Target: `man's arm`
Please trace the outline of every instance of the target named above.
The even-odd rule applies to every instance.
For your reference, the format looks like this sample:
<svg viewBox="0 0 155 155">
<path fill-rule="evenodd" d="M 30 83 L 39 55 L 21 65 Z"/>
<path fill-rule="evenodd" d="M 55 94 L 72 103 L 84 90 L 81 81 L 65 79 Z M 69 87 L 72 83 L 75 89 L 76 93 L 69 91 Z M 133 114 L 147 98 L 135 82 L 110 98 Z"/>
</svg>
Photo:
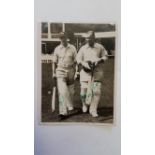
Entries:
<svg viewBox="0 0 155 155">
<path fill-rule="evenodd" d="M 90 66 L 89 65 L 87 61 L 86 63 L 83 59 L 84 46 L 83 48 L 82 46 L 77 55 L 77 60 L 76 58 L 78 66 L 81 66 L 89 70 L 91 70 Z"/>
<path fill-rule="evenodd" d="M 107 51 L 102 45 L 101 47 L 101 58 L 99 58 L 103 61 L 105 61 L 109 58 L 107 57 L 108 53 Z"/>
<path fill-rule="evenodd" d="M 54 51 L 53 61 L 52 65 L 53 77 L 54 78 L 56 78 L 56 69 L 58 60 L 57 51 L 57 47 Z"/>
<path fill-rule="evenodd" d="M 56 78 L 56 63 L 54 61 L 52 64 L 53 77 L 54 78 Z"/>
<path fill-rule="evenodd" d="M 78 65 L 81 64 L 82 64 L 83 60 L 83 47 L 81 47 L 76 57 L 76 60 Z"/>
<path fill-rule="evenodd" d="M 95 62 L 95 66 L 96 66 L 101 63 L 103 63 L 109 58 L 107 56 L 108 54 L 105 48 L 101 45 L 101 57 Z"/>
<path fill-rule="evenodd" d="M 79 75 L 78 66 L 76 58 L 77 58 L 77 51 L 75 47 L 73 45 L 73 58 L 75 70 L 74 80 L 79 79 Z"/>
</svg>

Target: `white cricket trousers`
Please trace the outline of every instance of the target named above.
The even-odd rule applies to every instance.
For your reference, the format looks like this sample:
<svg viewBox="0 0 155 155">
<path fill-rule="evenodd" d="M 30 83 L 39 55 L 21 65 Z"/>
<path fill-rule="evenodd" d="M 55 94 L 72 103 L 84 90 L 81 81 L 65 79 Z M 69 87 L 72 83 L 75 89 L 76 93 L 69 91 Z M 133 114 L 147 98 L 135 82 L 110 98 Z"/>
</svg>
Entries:
<svg viewBox="0 0 155 155">
<path fill-rule="evenodd" d="M 67 86 L 67 82 L 65 78 L 57 78 L 57 84 L 59 96 L 59 114 L 67 115 L 67 110 L 69 109 L 73 109 L 73 104 L 74 88 L 74 84 L 68 85 Z"/>
<path fill-rule="evenodd" d="M 92 100 L 90 104 L 89 111 L 90 115 L 92 113 L 97 113 L 98 104 L 99 104 L 101 96 L 101 91 L 102 83 L 100 82 L 94 82 L 93 86 L 92 90 L 93 88 L 93 96 Z M 86 105 L 85 101 L 86 99 L 87 90 L 88 86 L 88 82 L 81 82 L 81 94 L 80 94 L 83 106 L 84 105 Z"/>
</svg>

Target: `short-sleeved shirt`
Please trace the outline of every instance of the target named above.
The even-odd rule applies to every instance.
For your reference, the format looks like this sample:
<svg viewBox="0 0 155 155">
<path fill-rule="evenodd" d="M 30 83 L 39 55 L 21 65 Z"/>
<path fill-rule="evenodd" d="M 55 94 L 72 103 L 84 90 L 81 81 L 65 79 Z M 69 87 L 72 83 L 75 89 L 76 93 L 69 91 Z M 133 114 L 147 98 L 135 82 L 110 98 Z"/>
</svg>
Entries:
<svg viewBox="0 0 155 155">
<path fill-rule="evenodd" d="M 65 66 L 63 67 L 69 67 L 73 66 L 73 65 L 76 61 L 76 53 L 77 55 L 76 48 L 74 46 L 68 43 L 67 47 L 65 47 L 61 44 L 56 47 L 54 51 L 54 53 L 53 62 L 57 63 L 57 66 L 63 66 L 61 67 Z"/>
<path fill-rule="evenodd" d="M 101 44 L 95 43 L 93 47 L 90 47 L 88 43 L 83 46 L 82 46 L 77 55 L 77 59 L 76 57 L 77 63 L 80 63 L 88 61 L 94 62 L 101 58 L 104 60 L 108 59 L 107 58 L 107 52 L 106 50 Z M 100 64 L 95 68 L 94 73 L 94 80 L 97 81 L 102 81 L 103 79 L 103 64 Z M 86 72 L 82 69 L 80 73 L 80 81 L 89 81 L 91 78 L 91 73 L 88 73 Z"/>
<path fill-rule="evenodd" d="M 68 43 L 67 47 L 65 47 L 61 44 L 56 47 L 54 53 L 53 62 L 57 63 L 56 74 L 57 78 L 66 78 L 70 81 L 73 81 L 74 77 L 75 69 L 75 65 L 74 65 L 76 61 L 76 54 L 77 56 L 76 48 L 72 45 Z"/>
</svg>

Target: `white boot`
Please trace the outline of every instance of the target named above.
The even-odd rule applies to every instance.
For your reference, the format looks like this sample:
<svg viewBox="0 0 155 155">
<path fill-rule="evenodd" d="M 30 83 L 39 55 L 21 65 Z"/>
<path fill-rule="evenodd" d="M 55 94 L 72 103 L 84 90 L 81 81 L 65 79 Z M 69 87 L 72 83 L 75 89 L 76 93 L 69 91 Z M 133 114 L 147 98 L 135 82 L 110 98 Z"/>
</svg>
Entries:
<svg viewBox="0 0 155 155">
<path fill-rule="evenodd" d="M 84 114 L 85 113 L 86 113 L 88 109 L 88 108 L 86 104 L 83 104 L 82 110 Z"/>
<path fill-rule="evenodd" d="M 98 114 L 95 112 L 93 112 L 91 113 L 92 117 L 98 117 Z"/>
<path fill-rule="evenodd" d="M 68 107 L 68 110 L 71 111 L 75 108 L 72 107 Z"/>
</svg>

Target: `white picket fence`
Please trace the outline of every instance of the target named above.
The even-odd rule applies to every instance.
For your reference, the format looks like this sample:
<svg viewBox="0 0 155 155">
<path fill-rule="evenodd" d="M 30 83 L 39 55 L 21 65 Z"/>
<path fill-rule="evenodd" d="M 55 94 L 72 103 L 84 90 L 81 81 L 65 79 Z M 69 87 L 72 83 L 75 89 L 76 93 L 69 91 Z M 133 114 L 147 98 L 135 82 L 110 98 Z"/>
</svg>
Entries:
<svg viewBox="0 0 155 155">
<path fill-rule="evenodd" d="M 44 63 L 52 63 L 53 59 L 53 54 L 42 54 L 41 57 L 41 62 Z"/>
<path fill-rule="evenodd" d="M 53 54 L 42 54 L 41 57 L 41 62 L 44 63 L 52 63 L 53 59 Z M 112 51 L 112 55 L 108 55 L 109 59 L 111 57 L 114 57 L 115 53 L 116 52 Z"/>
</svg>

